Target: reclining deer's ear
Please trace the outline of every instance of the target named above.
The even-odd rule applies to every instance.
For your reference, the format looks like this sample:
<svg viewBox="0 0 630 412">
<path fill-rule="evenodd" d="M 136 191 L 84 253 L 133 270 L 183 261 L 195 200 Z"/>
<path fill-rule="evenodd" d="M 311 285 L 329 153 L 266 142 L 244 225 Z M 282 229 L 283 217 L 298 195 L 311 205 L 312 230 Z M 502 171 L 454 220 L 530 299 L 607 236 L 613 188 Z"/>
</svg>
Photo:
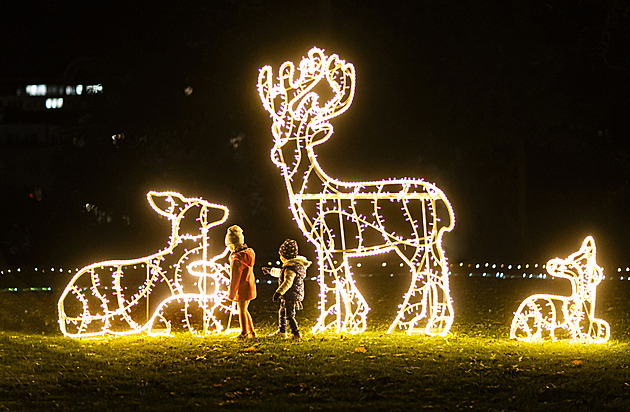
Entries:
<svg viewBox="0 0 630 412">
<path fill-rule="evenodd" d="M 170 220 L 175 218 L 178 215 L 182 205 L 186 203 L 186 199 L 176 192 L 159 192 L 151 191 L 147 193 L 147 199 L 152 208 L 159 214 L 166 217 Z"/>
<path fill-rule="evenodd" d="M 205 227 L 210 228 L 223 224 L 228 219 L 229 213 L 229 209 L 223 205 L 212 203 L 207 202 L 202 199 L 198 199 L 198 200 L 202 206 L 202 211 L 201 211 L 199 219 Z"/>
</svg>

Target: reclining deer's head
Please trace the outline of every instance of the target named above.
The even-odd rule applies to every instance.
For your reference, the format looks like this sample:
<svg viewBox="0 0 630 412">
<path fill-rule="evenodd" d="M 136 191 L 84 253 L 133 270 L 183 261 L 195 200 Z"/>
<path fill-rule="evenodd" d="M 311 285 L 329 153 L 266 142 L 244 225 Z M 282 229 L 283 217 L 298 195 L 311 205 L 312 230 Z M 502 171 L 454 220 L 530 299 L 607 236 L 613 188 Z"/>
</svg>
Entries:
<svg viewBox="0 0 630 412">
<path fill-rule="evenodd" d="M 206 234 L 211 227 L 217 226 L 223 223 L 227 220 L 229 213 L 228 208 L 222 205 L 212 203 L 200 198 L 187 198 L 176 192 L 169 191 L 163 192 L 150 191 L 147 195 L 147 199 L 152 208 L 159 214 L 167 218 L 171 221 L 173 239 L 188 239 L 197 240 Z"/>
<path fill-rule="evenodd" d="M 258 79 L 258 92 L 264 108 L 268 111 L 273 121 L 271 130 L 274 138 L 274 146 L 271 152 L 271 160 L 282 169 L 288 169 L 283 152 L 295 156 L 292 169 L 296 168 L 300 161 L 302 148 L 309 150 L 314 146 L 327 140 L 334 132 L 329 120 L 344 112 L 351 105 L 355 90 L 355 73 L 353 65 L 342 60 L 335 54 L 326 57 L 323 50 L 314 46 L 301 61 L 298 68 L 299 74 L 297 78 L 294 63 L 289 61 L 281 65 L 277 79 L 273 79 L 273 71 L 270 65 L 260 69 Z M 285 146 L 292 141 L 288 153 Z"/>
<path fill-rule="evenodd" d="M 591 290 L 603 280 L 603 268 L 596 263 L 596 247 L 593 237 L 587 236 L 584 240 L 579 250 L 570 255 L 565 259 L 555 258 L 550 260 L 546 265 L 547 270 L 552 276 L 565 278 L 570 280 L 574 289 L 574 293 L 584 294 L 586 298 L 590 294 Z"/>
</svg>

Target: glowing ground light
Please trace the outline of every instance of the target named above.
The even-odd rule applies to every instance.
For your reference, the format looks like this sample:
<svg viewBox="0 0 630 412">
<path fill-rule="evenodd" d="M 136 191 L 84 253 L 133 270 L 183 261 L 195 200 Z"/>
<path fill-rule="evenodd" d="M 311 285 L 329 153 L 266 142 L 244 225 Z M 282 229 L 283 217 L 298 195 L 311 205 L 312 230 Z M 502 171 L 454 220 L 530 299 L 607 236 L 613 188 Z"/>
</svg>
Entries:
<svg viewBox="0 0 630 412">
<path fill-rule="evenodd" d="M 554 258 L 547 262 L 546 268 L 551 276 L 566 278 L 571 282 L 572 292 L 571 296 L 561 296 L 546 294 L 534 294 L 523 301 L 516 312 L 511 325 L 510 338 L 531 342 L 564 338 L 587 343 L 600 343 L 609 340 L 610 332 L 609 324 L 604 320 L 595 318 L 596 288 L 603 278 L 603 270 L 596 262 L 596 248 L 594 239 L 590 235 L 584 239 L 579 251 L 572 254 L 566 259 Z"/>
<path fill-rule="evenodd" d="M 444 335 L 449 331 L 453 320 L 453 311 L 449 288 L 448 264 L 442 248 L 442 235 L 454 228 L 454 214 L 448 199 L 438 187 L 421 179 L 410 178 L 363 182 L 343 182 L 327 175 L 319 165 L 314 147 L 328 140 L 333 135 L 333 127 L 328 121 L 349 109 L 355 90 L 355 68 L 336 55 L 326 56 L 320 48 L 312 48 L 299 64 L 297 76 L 293 62 L 283 63 L 275 80 L 270 65 L 259 70 L 258 91 L 264 107 L 271 115 L 274 141 L 270 159 L 280 168 L 285 181 L 292 213 L 300 229 L 316 248 L 318 257 L 320 294 L 320 315 L 312 332 L 330 329 L 352 333 L 365 331 L 369 307 L 355 283 L 349 259 L 394 251 L 411 272 L 411 283 L 388 333 L 400 326 L 411 332 Z"/>
<path fill-rule="evenodd" d="M 167 218 L 171 224 L 171 233 L 166 247 L 151 255 L 135 259 L 105 261 L 92 264 L 77 271 L 63 292 L 58 303 L 59 326 L 65 336 L 82 337 L 110 334 L 131 334 L 143 332 L 151 334 L 167 334 L 171 331 L 173 318 L 183 323 L 182 327 L 196 333 L 225 330 L 222 321 L 229 324 L 236 313 L 235 307 L 227 299 L 229 267 L 215 262 L 228 254 L 227 248 L 217 256 L 209 257 L 209 229 L 227 221 L 229 210 L 224 206 L 208 202 L 199 198 L 187 198 L 176 192 L 151 192 L 147 194 L 147 201 L 157 213 Z M 198 323 L 195 317 L 202 317 Z M 155 303 L 149 301 L 150 295 Z"/>
</svg>

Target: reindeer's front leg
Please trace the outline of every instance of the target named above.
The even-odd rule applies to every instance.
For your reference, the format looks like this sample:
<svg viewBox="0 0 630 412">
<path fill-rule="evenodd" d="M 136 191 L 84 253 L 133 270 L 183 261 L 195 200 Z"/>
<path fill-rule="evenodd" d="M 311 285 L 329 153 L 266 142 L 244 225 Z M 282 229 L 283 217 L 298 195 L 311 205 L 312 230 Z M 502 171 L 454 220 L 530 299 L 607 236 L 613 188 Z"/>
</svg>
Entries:
<svg viewBox="0 0 630 412">
<path fill-rule="evenodd" d="M 313 334 L 329 329 L 333 329 L 337 332 L 358 333 L 365 331 L 367 324 L 367 314 L 370 309 L 355 283 L 346 257 L 341 253 L 334 254 L 327 251 L 320 251 L 318 256 L 320 269 L 319 279 L 320 289 L 320 315 L 316 325 L 313 329 Z"/>
<path fill-rule="evenodd" d="M 318 283 L 320 285 L 319 304 L 320 315 L 315 326 L 311 329 L 313 333 L 322 332 L 328 329 L 333 329 L 338 333 L 341 329 L 342 320 L 341 317 L 341 298 L 338 286 L 339 276 L 334 264 L 334 258 L 332 254 L 325 250 L 318 250 L 318 264 L 319 268 Z"/>
</svg>

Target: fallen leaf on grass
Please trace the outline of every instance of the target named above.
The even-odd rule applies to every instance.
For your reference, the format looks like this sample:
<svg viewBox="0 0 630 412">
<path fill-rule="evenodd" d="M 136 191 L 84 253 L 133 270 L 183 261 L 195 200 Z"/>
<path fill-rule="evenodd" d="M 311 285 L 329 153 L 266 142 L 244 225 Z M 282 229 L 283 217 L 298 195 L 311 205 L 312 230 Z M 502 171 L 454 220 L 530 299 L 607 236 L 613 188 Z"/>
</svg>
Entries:
<svg viewBox="0 0 630 412">
<path fill-rule="evenodd" d="M 582 360 L 576 359 L 571 362 L 573 366 L 579 366 L 583 365 L 584 362 Z"/>
<path fill-rule="evenodd" d="M 246 348 L 242 349 L 242 352 L 256 352 L 257 350 L 258 349 L 254 346 L 253 346 Z"/>
<path fill-rule="evenodd" d="M 354 351 L 357 353 L 366 353 L 367 351 L 367 349 L 363 346 L 359 346 L 354 349 Z"/>
</svg>

